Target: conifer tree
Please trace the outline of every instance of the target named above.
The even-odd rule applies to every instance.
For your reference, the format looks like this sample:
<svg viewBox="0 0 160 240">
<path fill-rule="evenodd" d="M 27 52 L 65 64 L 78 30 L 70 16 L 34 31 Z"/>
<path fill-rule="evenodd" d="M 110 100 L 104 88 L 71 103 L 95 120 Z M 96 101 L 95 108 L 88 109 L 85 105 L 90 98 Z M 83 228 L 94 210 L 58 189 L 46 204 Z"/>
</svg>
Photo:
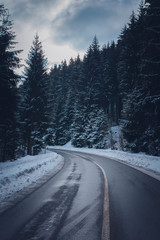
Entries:
<svg viewBox="0 0 160 240">
<path fill-rule="evenodd" d="M 12 31 L 12 23 L 9 19 L 9 14 L 7 9 L 5 9 L 4 5 L 0 5 L 0 161 L 4 161 L 8 159 L 14 159 L 17 147 L 17 139 L 16 141 L 17 133 L 16 127 L 17 125 L 16 117 L 17 107 L 17 85 L 19 78 L 15 71 L 16 68 L 20 67 L 20 60 L 18 57 L 18 55 L 21 51 L 14 50 L 16 42 L 15 41 L 15 35 Z"/>
<path fill-rule="evenodd" d="M 100 48 L 98 40 L 96 36 L 95 36 L 88 50 L 84 59 L 83 69 L 86 86 L 87 94 L 86 98 L 88 98 L 88 100 L 86 99 L 87 100 L 89 105 L 93 104 L 97 104 L 97 106 L 100 106 L 101 104 L 101 94 L 103 87 L 103 85 L 101 81 L 102 80 L 101 73 L 101 59 Z"/>
<path fill-rule="evenodd" d="M 130 18 L 130 23 L 129 21 L 127 28 L 126 25 L 122 32 L 118 42 L 119 53 L 118 70 L 118 75 L 120 87 L 121 96 L 123 100 L 123 104 L 124 103 L 126 102 L 129 95 L 135 87 L 137 82 L 136 83 L 138 76 L 138 68 L 140 60 L 139 52 L 140 52 L 141 47 L 142 29 L 133 11 L 132 14 Z"/>
<path fill-rule="evenodd" d="M 108 47 L 104 46 L 102 50 L 102 63 L 103 69 L 102 67 L 103 79 L 104 98 L 102 94 L 102 99 L 104 102 L 104 107 L 105 111 L 108 115 L 108 120 L 110 123 L 110 125 L 118 124 L 118 120 L 120 116 L 120 105 L 119 88 L 119 84 L 117 76 L 117 66 L 118 60 L 117 47 L 113 40 L 113 42 L 109 45 L 108 43 Z"/>
<path fill-rule="evenodd" d="M 31 155 L 33 154 L 37 154 L 41 149 L 44 145 L 44 137 L 46 134 L 46 130 L 48 126 L 48 114 L 46 113 L 47 107 L 47 93 L 46 91 L 48 82 L 48 78 L 46 72 L 47 68 L 47 61 L 44 54 L 41 43 L 39 39 L 38 35 L 36 35 L 29 53 L 24 73 L 25 78 L 23 86 L 21 87 L 22 91 L 22 102 L 21 106 L 22 114 L 22 134 L 23 132 L 22 138 L 24 141 L 24 145 L 27 150 L 27 154 Z"/>
</svg>

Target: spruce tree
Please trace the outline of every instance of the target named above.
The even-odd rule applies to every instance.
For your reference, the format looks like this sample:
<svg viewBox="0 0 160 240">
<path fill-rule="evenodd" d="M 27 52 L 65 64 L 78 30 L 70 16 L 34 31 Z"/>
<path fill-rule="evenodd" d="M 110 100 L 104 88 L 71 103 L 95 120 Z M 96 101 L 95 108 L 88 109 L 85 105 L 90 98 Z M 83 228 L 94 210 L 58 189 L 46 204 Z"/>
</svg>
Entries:
<svg viewBox="0 0 160 240">
<path fill-rule="evenodd" d="M 119 88 L 119 84 L 117 74 L 117 68 L 118 58 L 117 47 L 116 45 L 113 41 L 111 44 L 103 47 L 102 52 L 102 62 L 103 84 L 103 88 L 104 90 L 102 95 L 101 98 L 104 102 L 104 107 L 105 111 L 108 115 L 108 120 L 110 123 L 110 125 L 118 124 L 118 120 L 120 116 L 120 103 Z"/>
<path fill-rule="evenodd" d="M 16 42 L 15 41 L 15 35 L 12 31 L 12 23 L 9 19 L 9 14 L 7 9 L 5 9 L 4 5 L 0 5 L 0 161 L 4 161 L 8 159 L 14 159 L 15 157 L 17 146 L 17 132 L 16 128 L 17 124 L 16 118 L 17 106 L 17 86 L 19 78 L 17 74 L 15 73 L 15 69 L 19 67 L 20 60 L 17 55 L 22 51 L 14 50 Z"/>
<path fill-rule="evenodd" d="M 47 101 L 48 98 L 47 93 L 48 78 L 46 73 L 47 67 L 47 61 L 44 55 L 41 42 L 40 43 L 38 35 L 36 35 L 29 53 L 28 58 L 26 61 L 26 65 L 24 73 L 24 82 L 22 88 L 21 86 L 22 92 L 22 102 L 21 106 L 22 116 L 21 122 L 22 120 L 22 138 L 24 141 L 24 145 L 27 150 L 27 154 L 31 155 L 33 154 L 37 154 L 41 149 L 44 145 L 44 138 L 47 132 L 48 125 L 49 119 L 48 121 L 47 106 L 48 102 Z"/>
<path fill-rule="evenodd" d="M 133 90 L 135 87 L 137 83 L 138 73 L 138 68 L 140 60 L 139 51 L 140 53 L 141 45 L 142 31 L 143 29 L 139 23 L 139 22 L 134 13 L 133 11 L 132 14 L 130 18 L 130 23 L 129 21 L 127 28 L 126 25 L 122 32 L 118 42 L 119 55 L 118 68 L 118 74 L 120 89 L 121 97 L 124 105 L 127 100 L 129 95 Z"/>
<path fill-rule="evenodd" d="M 83 68 L 84 80 L 86 84 L 86 90 L 87 92 L 86 101 L 88 101 L 88 105 L 90 106 L 92 104 L 97 104 L 97 106 L 101 106 L 101 95 L 103 87 L 102 81 L 101 70 L 101 56 L 99 43 L 97 37 L 95 36 L 93 40 L 91 45 L 89 47 L 85 57 L 84 60 Z"/>
</svg>

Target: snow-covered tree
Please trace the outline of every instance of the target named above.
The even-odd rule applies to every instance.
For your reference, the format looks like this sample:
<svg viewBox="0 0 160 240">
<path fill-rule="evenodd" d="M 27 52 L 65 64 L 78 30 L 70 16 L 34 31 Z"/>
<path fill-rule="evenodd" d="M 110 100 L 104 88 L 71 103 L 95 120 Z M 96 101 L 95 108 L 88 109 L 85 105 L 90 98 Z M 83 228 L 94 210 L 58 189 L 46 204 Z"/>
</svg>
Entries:
<svg viewBox="0 0 160 240">
<path fill-rule="evenodd" d="M 104 141 L 105 136 L 107 135 L 107 118 L 105 113 L 104 112 L 103 108 L 99 108 L 99 110 L 94 104 L 90 106 L 92 109 L 88 115 L 88 120 L 86 124 L 85 125 L 85 133 L 87 141 L 87 146 L 90 148 L 104 148 L 106 147 L 106 143 Z"/>
</svg>

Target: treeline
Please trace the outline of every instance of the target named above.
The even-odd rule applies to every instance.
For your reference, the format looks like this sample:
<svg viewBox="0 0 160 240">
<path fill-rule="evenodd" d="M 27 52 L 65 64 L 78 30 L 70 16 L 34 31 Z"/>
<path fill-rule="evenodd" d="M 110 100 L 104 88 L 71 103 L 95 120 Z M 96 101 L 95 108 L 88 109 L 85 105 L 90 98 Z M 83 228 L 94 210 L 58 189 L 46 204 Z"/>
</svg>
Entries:
<svg viewBox="0 0 160 240">
<path fill-rule="evenodd" d="M 81 147 L 108 148 L 108 129 L 112 126 L 117 125 L 121 125 L 124 138 L 124 148 L 136 152 L 144 152 L 155 155 L 160 155 L 160 43 L 160 2 L 157 0 L 148 1 L 144 4 L 140 4 L 138 17 L 133 11 L 128 24 L 123 29 L 116 43 L 114 42 L 109 43 L 101 48 L 95 36 L 82 61 L 79 57 L 70 60 L 68 65 L 65 60 L 59 66 L 55 65 L 48 74 L 47 67 L 47 61 L 44 54 L 40 40 L 37 35 L 35 38 L 27 59 L 23 78 L 19 79 L 14 70 L 18 67 L 20 62 L 18 56 L 19 51 L 14 51 L 15 41 L 15 35 L 11 30 L 13 24 L 9 21 L 7 10 L 0 4 L 0 96 L 0 154 L 1 160 L 13 159 L 22 154 L 36 154 L 46 145 L 63 145 L 70 140 L 74 146 Z M 18 84 L 20 80 L 22 84 Z"/>
</svg>

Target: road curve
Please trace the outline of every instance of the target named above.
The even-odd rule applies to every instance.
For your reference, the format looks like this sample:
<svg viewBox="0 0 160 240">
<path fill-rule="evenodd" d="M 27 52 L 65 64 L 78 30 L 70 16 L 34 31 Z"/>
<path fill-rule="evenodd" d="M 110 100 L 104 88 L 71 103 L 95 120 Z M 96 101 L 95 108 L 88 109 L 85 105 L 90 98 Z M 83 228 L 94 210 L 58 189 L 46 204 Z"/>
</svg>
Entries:
<svg viewBox="0 0 160 240">
<path fill-rule="evenodd" d="M 109 187 L 110 224 L 110 240 L 160 240 L 160 182 L 157 180 L 133 168 L 121 163 L 108 158 L 91 154 L 62 150 L 54 150 L 65 158 L 65 164 L 62 170 L 55 176 L 38 189 L 16 205 L 0 215 L 0 240 L 31 240 L 35 239 L 56 240 L 87 240 L 101 240 L 102 232 L 102 225 L 108 227 L 108 222 L 103 222 L 103 201 L 104 197 L 103 192 L 104 188 L 102 171 L 91 162 L 93 161 L 100 165 L 106 173 Z"/>
<path fill-rule="evenodd" d="M 101 166 L 104 170 L 107 176 L 109 187 L 110 225 L 110 240 L 156 240 L 160 239 L 160 182 L 157 180 L 135 169 L 124 164 L 110 159 L 105 157 L 99 156 L 92 154 L 72 152 L 72 154 L 77 154 L 82 158 L 87 158 L 95 162 Z M 62 151 L 66 153 L 68 151 Z"/>
<path fill-rule="evenodd" d="M 52 240 L 74 240 L 72 239 L 81 240 L 101 240 L 102 230 L 104 187 L 104 181 L 102 171 L 93 163 L 73 153 L 61 153 L 65 159 L 65 163 L 63 169 L 56 175 L 27 197 L 0 215 L 0 240 L 33 240 L 37 239 Z"/>
</svg>

